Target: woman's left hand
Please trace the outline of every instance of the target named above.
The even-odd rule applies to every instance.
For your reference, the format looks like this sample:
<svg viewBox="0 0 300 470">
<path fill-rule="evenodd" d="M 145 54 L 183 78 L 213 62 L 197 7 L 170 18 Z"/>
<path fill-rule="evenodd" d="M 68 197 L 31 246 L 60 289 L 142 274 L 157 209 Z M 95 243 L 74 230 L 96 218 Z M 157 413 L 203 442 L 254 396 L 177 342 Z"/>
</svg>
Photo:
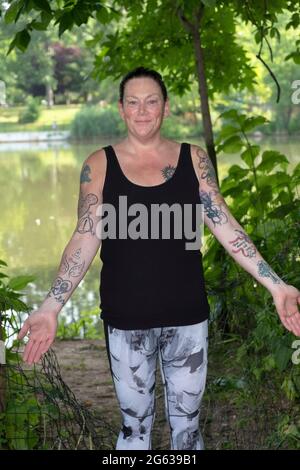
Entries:
<svg viewBox="0 0 300 470">
<path fill-rule="evenodd" d="M 300 337 L 300 313 L 299 309 L 300 301 L 300 291 L 292 285 L 286 284 L 283 287 L 279 286 L 272 291 L 273 300 L 281 321 L 285 327 L 295 335 Z"/>
</svg>

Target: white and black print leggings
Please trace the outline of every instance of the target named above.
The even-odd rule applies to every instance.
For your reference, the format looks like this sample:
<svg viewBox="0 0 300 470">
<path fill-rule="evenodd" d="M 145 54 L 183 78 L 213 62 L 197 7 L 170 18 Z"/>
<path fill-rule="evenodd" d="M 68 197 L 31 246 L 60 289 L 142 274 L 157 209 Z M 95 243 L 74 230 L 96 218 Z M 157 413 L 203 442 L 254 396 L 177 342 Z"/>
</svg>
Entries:
<svg viewBox="0 0 300 470">
<path fill-rule="evenodd" d="M 159 357 L 160 367 L 165 394 L 165 411 L 170 430 L 171 450 L 178 450 L 186 449 L 193 450 L 200 450 L 204 448 L 203 441 L 199 427 L 199 417 L 201 401 L 205 387 L 207 370 L 208 324 L 208 320 L 192 325 L 146 329 L 142 330 L 120 330 L 109 325 L 104 320 L 104 329 L 109 362 L 117 399 L 119 403 L 122 416 L 122 426 L 117 441 L 116 450 L 152 450 L 151 433 L 155 417 L 155 380 L 157 357 Z"/>
</svg>

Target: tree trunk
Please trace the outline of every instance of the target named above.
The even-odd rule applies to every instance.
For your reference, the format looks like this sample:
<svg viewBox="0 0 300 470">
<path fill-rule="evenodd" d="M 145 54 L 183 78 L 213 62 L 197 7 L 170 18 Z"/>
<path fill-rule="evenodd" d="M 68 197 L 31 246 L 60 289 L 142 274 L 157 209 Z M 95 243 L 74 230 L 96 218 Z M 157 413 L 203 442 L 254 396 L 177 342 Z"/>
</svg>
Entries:
<svg viewBox="0 0 300 470">
<path fill-rule="evenodd" d="M 0 356 L 0 413 L 2 413 L 5 411 L 6 391 L 6 376 L 5 371 L 6 373 L 5 364 L 5 353 L 4 336 L 3 334 L 1 320 L 2 322 L 2 316 L 0 313 L 0 349 L 1 347 Z"/>
<path fill-rule="evenodd" d="M 46 95 L 47 105 L 48 107 L 52 107 L 54 105 L 53 90 L 51 86 L 52 85 L 46 84 Z"/>
<path fill-rule="evenodd" d="M 198 86 L 202 118 L 203 122 L 204 136 L 207 152 L 214 167 L 218 184 L 219 185 L 217 162 L 213 134 L 207 87 L 203 50 L 201 44 L 200 22 L 204 11 L 204 5 L 202 4 L 194 15 L 196 19 L 195 24 L 188 21 L 181 8 L 178 8 L 178 14 L 181 21 L 186 30 L 192 34 L 194 45 L 196 69 L 198 80 Z"/>
<path fill-rule="evenodd" d="M 203 121 L 204 136 L 207 150 L 209 156 L 215 169 L 218 185 L 219 183 L 217 167 L 217 161 L 214 142 L 210 110 L 209 105 L 207 86 L 205 71 L 203 50 L 201 45 L 201 41 L 200 32 L 198 31 L 193 35 L 194 41 L 195 51 L 196 67 L 197 71 L 199 92 L 200 98 L 201 110 Z"/>
</svg>

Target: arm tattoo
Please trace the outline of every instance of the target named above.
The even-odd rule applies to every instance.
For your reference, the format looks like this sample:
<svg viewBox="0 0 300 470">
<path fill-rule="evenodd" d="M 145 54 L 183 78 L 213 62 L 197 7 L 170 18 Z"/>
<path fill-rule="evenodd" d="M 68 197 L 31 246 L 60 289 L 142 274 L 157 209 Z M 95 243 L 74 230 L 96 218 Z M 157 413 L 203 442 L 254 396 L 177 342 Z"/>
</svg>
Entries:
<svg viewBox="0 0 300 470">
<path fill-rule="evenodd" d="M 81 190 L 80 192 L 78 207 L 78 218 L 79 220 L 77 226 L 77 231 L 82 234 L 90 232 L 93 236 L 95 233 L 93 230 L 94 225 L 93 220 L 90 216 L 91 212 L 89 210 L 91 206 L 97 204 L 99 198 L 94 194 L 89 193 L 86 197 L 83 197 Z"/>
<path fill-rule="evenodd" d="M 198 148 L 197 147 L 196 154 L 198 158 L 198 166 L 201 171 L 200 173 L 201 179 L 207 180 L 206 181 L 208 186 L 212 187 L 214 189 L 218 189 L 218 187 L 216 175 L 215 171 L 210 159 L 206 153 Z"/>
<path fill-rule="evenodd" d="M 81 248 L 78 248 L 75 252 L 68 257 L 66 255 L 64 256 L 59 270 L 59 274 L 63 275 L 67 275 L 69 277 L 77 277 L 81 275 L 84 269 L 85 261 L 80 262 Z M 55 280 L 50 290 L 47 295 L 47 297 L 54 297 L 57 302 L 63 305 L 65 304 L 65 300 L 62 295 L 68 292 L 73 288 L 73 284 L 69 279 L 64 279 L 59 275 Z"/>
<path fill-rule="evenodd" d="M 82 170 L 81 172 L 80 179 L 80 183 L 89 182 L 91 182 L 90 174 L 91 170 L 89 165 L 86 164 Z"/>
<path fill-rule="evenodd" d="M 66 254 L 63 259 L 63 263 L 61 271 L 63 274 L 67 274 L 70 277 L 77 277 L 81 275 L 83 271 L 85 263 L 85 261 L 81 262 L 83 263 L 78 262 L 80 255 L 81 251 L 80 247 L 74 254 L 67 258 Z"/>
<path fill-rule="evenodd" d="M 61 277 L 57 277 L 57 278 L 53 284 L 53 285 L 47 295 L 47 297 L 51 297 L 53 296 L 57 302 L 61 303 L 63 305 L 65 304 L 65 300 L 63 299 L 62 295 L 71 290 L 73 285 L 72 285 L 71 281 L 62 279 Z"/>
<path fill-rule="evenodd" d="M 257 263 L 258 268 L 258 274 L 262 277 L 268 277 L 272 280 L 274 284 L 279 284 L 281 280 L 280 279 L 279 277 L 272 269 L 268 264 L 268 263 L 263 260 L 262 260 Z"/>
<path fill-rule="evenodd" d="M 235 239 L 230 241 L 229 243 L 230 243 L 236 248 L 231 251 L 235 253 L 241 252 L 245 257 L 249 257 L 250 258 L 255 256 L 256 254 L 256 248 L 255 246 L 247 234 L 241 230 L 237 229 L 233 230 L 238 233 Z"/>
<path fill-rule="evenodd" d="M 228 217 L 222 207 L 225 203 L 224 199 L 220 193 L 214 168 L 208 155 L 201 149 L 197 148 L 196 150 L 196 154 L 198 158 L 198 166 L 200 170 L 200 187 L 201 189 L 201 180 L 205 180 L 207 185 L 213 190 L 207 192 L 200 189 L 200 196 L 201 201 L 204 205 L 204 209 L 205 213 L 209 219 L 213 222 L 214 226 L 219 225 L 226 224 L 228 221 Z"/>
<path fill-rule="evenodd" d="M 173 175 L 175 171 L 176 167 L 174 167 L 170 165 L 168 165 L 161 170 L 162 174 L 165 179 L 166 180 L 170 179 Z"/>
<path fill-rule="evenodd" d="M 204 205 L 204 210 L 208 218 L 213 222 L 214 226 L 224 224 L 228 222 L 228 218 L 225 212 L 221 209 L 221 204 L 217 204 L 213 199 L 213 197 L 214 191 L 208 193 L 204 191 L 200 190 L 200 198 L 202 202 Z"/>
</svg>

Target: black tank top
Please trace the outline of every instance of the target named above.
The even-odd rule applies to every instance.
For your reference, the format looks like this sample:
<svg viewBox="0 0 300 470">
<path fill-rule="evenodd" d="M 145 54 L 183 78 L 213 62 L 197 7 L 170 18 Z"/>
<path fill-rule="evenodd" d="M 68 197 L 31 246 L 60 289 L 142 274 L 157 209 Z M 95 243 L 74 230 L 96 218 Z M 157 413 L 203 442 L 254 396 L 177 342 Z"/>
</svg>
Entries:
<svg viewBox="0 0 300 470">
<path fill-rule="evenodd" d="M 185 250 L 186 239 L 184 229 L 182 238 L 163 238 L 160 229 L 158 239 L 151 238 L 150 228 L 148 238 L 119 238 L 119 225 L 117 224 L 116 238 L 102 238 L 100 256 L 102 263 L 100 278 L 100 299 L 101 319 L 116 328 L 128 330 L 193 324 L 206 320 L 209 316 L 210 309 L 206 293 L 202 262 L 201 249 Z M 115 208 L 118 222 L 119 210 L 119 196 L 127 196 L 127 207 L 135 203 L 143 203 L 151 214 L 151 204 L 161 204 L 166 203 L 170 206 L 175 203 L 180 205 L 189 204 L 194 208 L 196 204 L 200 204 L 199 183 L 193 167 L 190 143 L 181 143 L 178 164 L 172 175 L 163 183 L 153 186 L 141 186 L 130 181 L 122 171 L 117 157 L 111 144 L 104 148 L 107 160 L 107 166 L 103 190 L 103 203 L 112 204 Z M 193 230 L 198 230 L 195 221 L 195 211 L 192 210 Z M 128 225 L 137 216 L 127 216 Z"/>
</svg>

